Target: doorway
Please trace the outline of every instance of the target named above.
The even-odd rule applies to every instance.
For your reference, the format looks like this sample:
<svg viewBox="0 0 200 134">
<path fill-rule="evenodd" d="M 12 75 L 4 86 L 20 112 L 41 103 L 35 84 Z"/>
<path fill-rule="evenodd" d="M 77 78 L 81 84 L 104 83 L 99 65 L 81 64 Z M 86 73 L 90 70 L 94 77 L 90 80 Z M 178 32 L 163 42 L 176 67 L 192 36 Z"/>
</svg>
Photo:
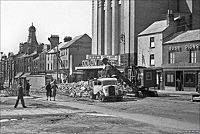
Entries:
<svg viewBox="0 0 200 134">
<path fill-rule="evenodd" d="M 176 91 L 183 91 L 183 71 L 176 71 Z"/>
</svg>

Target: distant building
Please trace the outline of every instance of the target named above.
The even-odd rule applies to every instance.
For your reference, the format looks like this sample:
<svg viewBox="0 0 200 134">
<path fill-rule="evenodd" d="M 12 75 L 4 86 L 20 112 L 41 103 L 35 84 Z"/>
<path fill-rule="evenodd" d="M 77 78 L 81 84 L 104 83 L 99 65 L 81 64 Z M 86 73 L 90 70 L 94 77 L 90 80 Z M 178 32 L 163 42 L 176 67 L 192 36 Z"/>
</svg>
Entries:
<svg viewBox="0 0 200 134">
<path fill-rule="evenodd" d="M 63 79 L 67 79 L 67 76 L 71 76 L 75 78 L 76 80 L 80 80 L 82 79 L 82 75 L 81 73 L 76 71 L 75 68 L 75 67 L 80 66 L 82 65 L 82 61 L 85 59 L 86 55 L 91 54 L 91 37 L 90 37 L 86 34 L 78 36 L 75 37 L 71 40 L 67 42 L 64 42 L 65 46 L 64 44 L 60 49 L 60 56 L 61 62 L 60 71 L 63 72 Z"/>
</svg>

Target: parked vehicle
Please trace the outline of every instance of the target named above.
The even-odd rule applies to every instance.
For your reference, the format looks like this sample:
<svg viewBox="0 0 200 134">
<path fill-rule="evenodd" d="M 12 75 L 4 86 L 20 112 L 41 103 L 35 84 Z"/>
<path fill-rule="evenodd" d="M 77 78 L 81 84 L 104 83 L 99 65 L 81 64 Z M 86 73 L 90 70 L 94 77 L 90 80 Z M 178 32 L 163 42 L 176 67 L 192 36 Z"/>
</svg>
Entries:
<svg viewBox="0 0 200 134">
<path fill-rule="evenodd" d="M 90 98 L 93 99 L 98 99 L 103 102 L 103 101 L 107 100 L 118 101 L 122 101 L 123 96 L 122 92 L 118 86 L 118 83 L 116 78 L 100 78 L 98 79 L 93 81 L 93 85 L 91 85 L 91 89 L 92 89 L 90 93 Z"/>
<path fill-rule="evenodd" d="M 156 81 L 156 71 L 155 69 L 142 67 L 134 66 L 131 67 L 131 71 L 132 73 L 131 78 L 128 78 L 123 75 L 117 68 L 112 65 L 111 64 L 107 58 L 105 58 L 101 61 L 107 66 L 109 66 L 109 70 L 110 68 L 120 80 L 121 78 L 132 90 L 132 91 L 128 93 L 133 94 L 135 94 L 135 96 L 139 96 L 139 92 L 141 92 L 143 96 L 152 96 L 150 97 L 158 96 L 157 92 L 149 90 L 150 87 L 155 87 L 157 86 Z"/>
</svg>

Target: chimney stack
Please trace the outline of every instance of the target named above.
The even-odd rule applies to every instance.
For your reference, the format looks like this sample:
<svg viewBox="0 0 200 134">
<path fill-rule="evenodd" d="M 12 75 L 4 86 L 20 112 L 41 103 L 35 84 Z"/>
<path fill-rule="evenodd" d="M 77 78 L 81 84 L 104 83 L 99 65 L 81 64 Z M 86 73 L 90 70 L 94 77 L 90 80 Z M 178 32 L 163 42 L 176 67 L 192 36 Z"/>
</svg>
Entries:
<svg viewBox="0 0 200 134">
<path fill-rule="evenodd" d="M 167 19 L 166 17 L 167 21 L 167 25 L 169 25 L 169 26 L 174 23 L 174 15 L 171 9 L 170 11 L 168 8 Z"/>
<path fill-rule="evenodd" d="M 52 49 L 58 45 L 59 43 L 59 36 L 57 35 L 51 35 L 51 37 L 47 39 L 50 41 L 50 49 Z"/>
<path fill-rule="evenodd" d="M 72 37 L 68 36 L 64 37 L 64 42 L 68 42 L 68 41 L 72 40 Z"/>
</svg>

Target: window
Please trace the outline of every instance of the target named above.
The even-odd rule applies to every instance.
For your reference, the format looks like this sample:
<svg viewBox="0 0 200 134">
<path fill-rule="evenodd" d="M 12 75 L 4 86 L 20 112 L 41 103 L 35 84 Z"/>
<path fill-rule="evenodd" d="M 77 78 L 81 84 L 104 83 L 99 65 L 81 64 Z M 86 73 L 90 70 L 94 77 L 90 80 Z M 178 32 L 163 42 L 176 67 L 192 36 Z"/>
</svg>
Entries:
<svg viewBox="0 0 200 134">
<path fill-rule="evenodd" d="M 170 83 L 174 82 L 174 75 L 172 74 L 167 74 L 167 82 Z"/>
<path fill-rule="evenodd" d="M 155 46 L 154 37 L 150 37 L 150 48 L 155 48 Z"/>
<path fill-rule="evenodd" d="M 175 53 L 174 52 L 170 52 L 169 55 L 169 64 L 174 64 L 175 62 Z"/>
<path fill-rule="evenodd" d="M 197 56 L 196 51 L 190 51 L 190 63 L 196 63 L 196 59 L 197 57 L 196 58 L 196 54 Z"/>
<path fill-rule="evenodd" d="M 146 72 L 146 80 L 152 80 L 152 72 Z"/>
<path fill-rule="evenodd" d="M 154 66 L 155 64 L 154 58 L 154 54 L 151 54 L 150 57 L 150 66 Z"/>
</svg>

